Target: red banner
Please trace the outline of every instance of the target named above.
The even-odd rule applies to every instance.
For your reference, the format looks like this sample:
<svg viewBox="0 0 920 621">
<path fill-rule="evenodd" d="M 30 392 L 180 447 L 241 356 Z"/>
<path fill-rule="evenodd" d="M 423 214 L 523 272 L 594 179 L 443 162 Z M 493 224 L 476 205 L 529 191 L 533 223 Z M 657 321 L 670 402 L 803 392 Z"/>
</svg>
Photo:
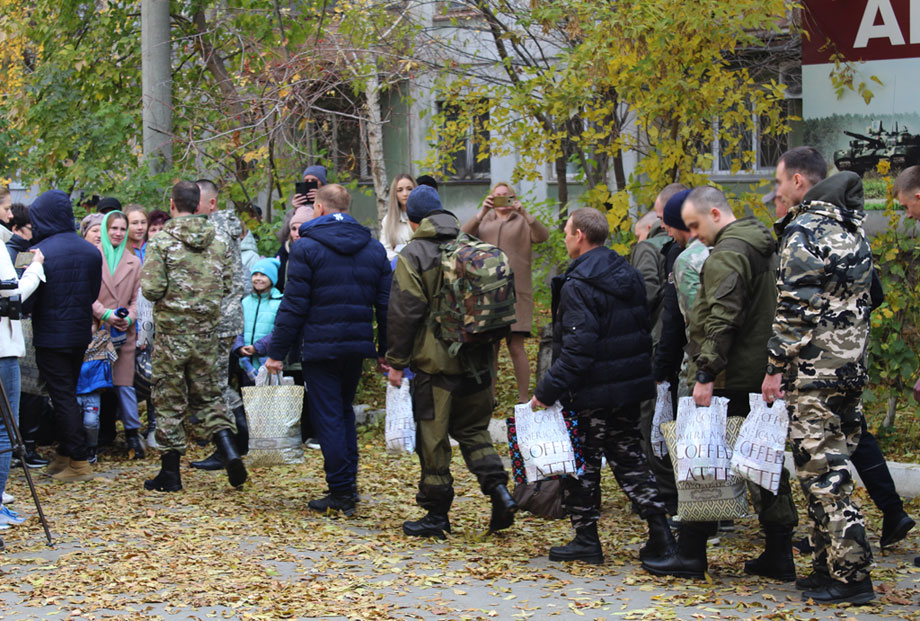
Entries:
<svg viewBox="0 0 920 621">
<path fill-rule="evenodd" d="M 828 63 L 833 53 L 840 53 L 847 61 L 861 61 L 909 58 L 920 58 L 920 0 L 805 0 L 803 15 L 804 26 L 802 57 L 803 65 Z"/>
</svg>

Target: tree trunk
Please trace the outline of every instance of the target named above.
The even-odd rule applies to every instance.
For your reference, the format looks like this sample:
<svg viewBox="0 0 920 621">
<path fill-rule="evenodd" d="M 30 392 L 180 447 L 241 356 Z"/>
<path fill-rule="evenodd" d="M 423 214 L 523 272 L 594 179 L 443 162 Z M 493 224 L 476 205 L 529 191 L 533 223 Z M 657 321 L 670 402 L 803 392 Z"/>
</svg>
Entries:
<svg viewBox="0 0 920 621">
<path fill-rule="evenodd" d="M 367 135 L 369 155 L 369 164 L 374 186 L 377 211 L 377 222 L 379 227 L 387 210 L 388 189 L 383 140 L 383 125 L 380 102 L 380 88 L 375 68 L 369 77 L 365 91 L 365 107 L 367 115 Z"/>
<path fill-rule="evenodd" d="M 152 174 L 172 167 L 172 99 L 171 52 L 169 0 L 142 0 L 141 10 L 142 32 L 142 110 L 143 132 L 143 153 Z"/>
<path fill-rule="evenodd" d="M 560 230 L 563 228 L 568 218 L 568 211 L 567 207 L 568 199 L 568 193 L 566 169 L 567 159 L 563 151 L 563 155 L 556 159 L 555 164 L 555 169 L 557 181 L 557 187 L 559 207 Z"/>
<path fill-rule="evenodd" d="M 897 395 L 889 395 L 887 403 L 887 412 L 882 424 L 883 427 L 894 427 L 896 414 L 897 400 Z"/>
</svg>

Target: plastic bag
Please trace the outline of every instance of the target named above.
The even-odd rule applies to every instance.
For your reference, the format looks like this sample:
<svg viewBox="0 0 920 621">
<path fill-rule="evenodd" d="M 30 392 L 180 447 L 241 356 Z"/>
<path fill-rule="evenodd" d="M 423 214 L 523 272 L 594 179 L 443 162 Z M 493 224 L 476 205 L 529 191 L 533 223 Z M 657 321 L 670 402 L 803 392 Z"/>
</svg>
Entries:
<svg viewBox="0 0 920 621">
<path fill-rule="evenodd" d="M 301 439 L 300 422 L 303 403 L 304 386 L 295 385 L 292 378 L 283 378 L 278 374 L 270 374 L 263 365 L 257 375 L 256 386 L 242 387 L 243 403 L 249 426 L 249 452 L 246 459 L 248 465 L 254 467 L 303 463 L 304 455 Z"/>
<path fill-rule="evenodd" d="M 676 424 L 676 443 L 677 457 L 676 478 L 677 482 L 696 481 L 724 481 L 729 477 L 731 456 L 730 445 L 726 443 L 726 426 L 728 399 L 721 397 L 712 397 L 711 405 L 707 407 L 697 407 L 692 397 L 682 397 L 679 401 L 679 406 Z"/>
<path fill-rule="evenodd" d="M 524 462 L 526 476 L 528 481 L 536 481 L 558 474 L 576 474 L 575 453 L 563 417 L 563 407 L 558 403 L 543 410 L 534 411 L 528 403 L 515 405 L 515 419 L 518 445 Z"/>
<path fill-rule="evenodd" d="M 661 458 L 668 454 L 667 444 L 661 429 L 661 425 L 674 420 L 673 407 L 669 382 L 663 382 L 657 385 L 657 395 L 650 436 L 650 442 L 653 452 L 656 457 Z"/>
<path fill-rule="evenodd" d="M 410 392 L 410 384 L 408 379 L 403 378 L 401 385 L 397 387 L 387 383 L 386 402 L 385 437 L 386 449 L 389 453 L 415 452 L 416 430 L 416 425 L 413 414 L 412 400 Z"/>
<path fill-rule="evenodd" d="M 778 493 L 784 462 L 784 452 L 789 423 L 788 411 L 783 400 L 776 400 L 771 407 L 765 402 L 760 394 L 751 393 L 749 397 L 750 403 L 750 412 L 743 423 L 731 457 L 731 469 L 739 475 L 757 485 L 774 493 Z"/>
</svg>

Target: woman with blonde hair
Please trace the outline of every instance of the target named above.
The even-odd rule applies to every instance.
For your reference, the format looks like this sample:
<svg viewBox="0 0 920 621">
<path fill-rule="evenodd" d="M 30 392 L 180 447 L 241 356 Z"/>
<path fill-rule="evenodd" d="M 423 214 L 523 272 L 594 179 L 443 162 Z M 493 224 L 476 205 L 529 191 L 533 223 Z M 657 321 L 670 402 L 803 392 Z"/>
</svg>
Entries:
<svg viewBox="0 0 920 621">
<path fill-rule="evenodd" d="M 506 342 L 513 365 L 519 395 L 518 402 L 524 403 L 530 400 L 529 380 L 530 376 L 530 366 L 524 346 L 524 339 L 531 334 L 533 309 L 533 292 L 531 268 L 532 244 L 545 242 L 549 236 L 549 230 L 523 207 L 511 185 L 503 181 L 494 186 L 483 202 L 481 210 L 463 226 L 462 230 L 498 247 L 507 255 L 514 274 L 516 297 L 516 318 Z"/>
<path fill-rule="evenodd" d="M 380 240 L 386 251 L 388 260 L 392 261 L 403 245 L 407 244 L 412 233 L 406 213 L 406 201 L 410 192 L 416 187 L 416 182 L 410 175 L 403 173 L 396 176 L 391 183 L 389 194 L 389 204 L 387 212 L 381 223 L 381 235 Z"/>
</svg>

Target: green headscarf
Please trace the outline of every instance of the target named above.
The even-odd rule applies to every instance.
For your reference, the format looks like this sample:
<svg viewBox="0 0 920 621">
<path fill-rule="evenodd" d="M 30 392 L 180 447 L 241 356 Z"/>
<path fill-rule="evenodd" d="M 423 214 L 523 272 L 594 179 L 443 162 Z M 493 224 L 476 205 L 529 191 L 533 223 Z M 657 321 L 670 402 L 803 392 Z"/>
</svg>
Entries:
<svg viewBox="0 0 920 621">
<path fill-rule="evenodd" d="M 101 242 L 103 254 L 109 267 L 110 274 L 113 275 L 121 259 L 128 240 L 127 230 L 122 242 L 117 248 L 113 247 L 107 232 L 108 226 L 107 224 L 109 217 L 115 214 L 119 214 L 124 217 L 127 223 L 127 219 L 124 213 L 120 211 L 111 211 L 105 215 L 102 222 L 101 231 Z"/>
</svg>

